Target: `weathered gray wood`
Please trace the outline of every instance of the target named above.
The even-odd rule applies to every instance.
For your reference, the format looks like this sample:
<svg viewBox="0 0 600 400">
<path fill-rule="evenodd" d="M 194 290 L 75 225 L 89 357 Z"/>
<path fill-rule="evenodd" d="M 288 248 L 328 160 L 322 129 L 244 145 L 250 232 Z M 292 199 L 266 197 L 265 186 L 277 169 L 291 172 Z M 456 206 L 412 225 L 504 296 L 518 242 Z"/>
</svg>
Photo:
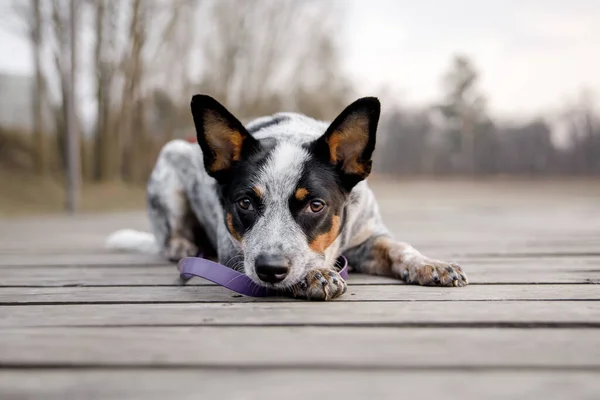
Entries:
<svg viewBox="0 0 600 400">
<path fill-rule="evenodd" d="M 600 254 L 600 222 L 590 217 L 599 207 L 587 209 L 567 201 L 557 209 L 539 207 L 535 209 L 519 208 L 511 209 L 503 202 L 495 209 L 481 213 L 467 206 L 455 208 L 424 207 L 417 201 L 418 207 L 401 210 L 395 198 L 391 203 L 383 206 L 384 218 L 396 235 L 431 256 L 443 258 L 474 257 L 478 254 L 488 255 L 493 254 L 507 255 L 530 254 Z M 51 256 L 59 256 L 66 263 L 91 263 L 85 257 L 97 256 L 104 257 L 113 255 L 103 249 L 105 237 L 113 231 L 125 227 L 148 231 L 148 222 L 145 212 L 96 216 L 83 215 L 70 219 L 55 217 L 8 221 L 0 221 L 0 265 L 32 265 L 26 258 L 33 257 L 38 264 L 42 264 Z"/>
<path fill-rule="evenodd" d="M 0 364 L 37 366 L 52 365 L 76 366 L 81 365 L 173 366 L 280 367 L 295 367 L 309 368 L 313 366 L 346 368 L 395 367 L 456 367 L 517 366 L 530 368 L 573 367 L 600 368 L 600 329 L 469 329 L 371 328 L 352 329 L 333 327 L 201 327 L 89 328 L 25 328 L 0 330 Z"/>
<path fill-rule="evenodd" d="M 176 269 L 156 256 L 114 253 L 102 249 L 105 236 L 118 228 L 149 229 L 145 212 L 0 221 L 0 286 L 55 286 L 47 288 L 0 287 L 0 315 L 0 398 L 87 399 L 244 398 L 442 398 L 467 400 L 488 398 L 597 399 L 600 386 L 600 285 L 480 285 L 498 283 L 572 283 L 599 282 L 600 270 L 600 185 L 595 182 L 453 182 L 384 184 L 372 182 L 385 219 L 394 233 L 432 257 L 461 262 L 475 285 L 462 289 L 443 289 L 403 286 L 382 278 L 351 275 L 349 292 L 339 301 L 328 303 L 234 297 L 233 293 L 215 286 L 149 287 L 174 283 Z M 78 285 L 139 285 L 135 287 L 58 287 Z M 38 369 L 11 370 L 10 365 Z M 169 367 L 200 367 L 194 371 Z M 77 369 L 98 365 L 104 369 Z M 136 366 L 150 367 L 142 372 Z"/>
<path fill-rule="evenodd" d="M 52 266 L 8 267 L 0 268 L 0 286 L 105 286 L 128 285 L 170 285 L 176 283 L 178 276 L 176 266 L 171 264 L 162 265 L 124 265 L 102 266 L 94 265 L 79 267 Z M 463 263 L 472 284 L 496 283 L 600 283 L 600 259 L 594 260 L 583 258 L 574 262 L 558 260 L 502 259 L 498 260 L 488 259 L 486 263 L 481 261 Z M 398 284 L 397 280 L 388 278 L 351 273 L 348 284 Z M 187 285 L 206 285 L 211 283 L 195 277 Z"/>
<path fill-rule="evenodd" d="M 210 286 L 198 287 L 182 286 L 180 287 L 95 287 L 35 288 L 0 288 L 0 305 L 15 304 L 76 303 L 127 303 L 228 302 L 258 302 L 301 301 L 275 297 L 259 298 L 243 297 L 222 287 Z M 560 300 L 600 300 L 600 286 L 592 284 L 576 285 L 475 285 L 462 288 L 447 288 L 423 287 L 408 285 L 351 285 L 346 294 L 334 301 L 492 301 L 504 301 L 527 300 L 543 301 Z"/>
<path fill-rule="evenodd" d="M 570 260 L 583 256 L 600 257 L 600 247 L 596 244 L 600 241 L 600 237 L 588 240 L 572 239 L 557 243 L 522 243 L 505 242 L 498 240 L 487 243 L 476 243 L 475 237 L 467 238 L 460 242 L 439 243 L 444 239 L 439 239 L 437 243 L 431 243 L 406 239 L 402 235 L 398 235 L 425 254 L 433 258 L 456 261 L 463 258 L 468 263 L 472 258 L 523 257 L 534 257 L 539 258 L 556 256 Z M 64 265 L 91 265 L 112 264 L 153 265 L 166 263 L 157 255 L 111 252 L 99 249 L 102 243 L 100 239 L 95 248 L 87 250 L 78 249 L 52 250 L 32 250 L 8 251 L 0 252 L 0 266 Z"/>
<path fill-rule="evenodd" d="M 600 374 L 592 372 L 571 372 L 567 373 L 522 371 L 517 372 L 497 371 L 462 372 L 458 371 L 383 371 L 376 373 L 364 370 L 356 371 L 280 371 L 267 370 L 243 371 L 178 370 L 166 371 L 138 370 L 116 371 L 85 371 L 70 369 L 61 371 L 19 371 L 3 372 L 0 381 L 0 396 L 4 399 L 56 400 L 77 399 L 120 400 L 209 399 L 279 400 L 334 399 L 362 400 L 369 398 L 380 400 L 417 399 L 471 400 L 494 399 L 595 400 L 600 392 Z"/>
<path fill-rule="evenodd" d="M 282 303 L 240 303 L 232 304 L 212 303 L 190 304 L 127 304 L 105 305 L 49 305 L 20 307 L 0 306 L 0 328 L 78 326 L 190 326 L 215 325 L 258 326 L 262 325 L 383 326 L 411 326 L 415 325 L 438 326 L 558 326 L 600 326 L 600 302 L 578 301 L 539 302 L 535 301 L 491 302 L 482 305 L 471 302 L 338 302 L 316 303 L 304 302 Z"/>
<path fill-rule="evenodd" d="M 140 266 L 149 265 L 168 265 L 157 256 L 141 254 L 119 253 L 106 253 L 99 251 L 79 254 L 8 254 L 0 255 L 0 265 L 10 268 L 32 266 L 41 266 L 45 265 L 54 266 L 77 266 L 100 265 L 136 265 Z"/>
</svg>

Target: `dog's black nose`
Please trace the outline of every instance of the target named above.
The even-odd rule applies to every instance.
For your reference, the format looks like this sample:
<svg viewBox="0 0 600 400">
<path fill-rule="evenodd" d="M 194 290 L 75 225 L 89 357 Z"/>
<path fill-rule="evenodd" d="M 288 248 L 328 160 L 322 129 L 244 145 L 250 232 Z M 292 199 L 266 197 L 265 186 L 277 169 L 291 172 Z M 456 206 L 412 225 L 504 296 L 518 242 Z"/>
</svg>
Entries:
<svg viewBox="0 0 600 400">
<path fill-rule="evenodd" d="M 271 255 L 259 255 L 255 260 L 255 270 L 258 276 L 263 282 L 276 283 L 283 281 L 289 272 L 289 260 L 283 256 Z"/>
</svg>

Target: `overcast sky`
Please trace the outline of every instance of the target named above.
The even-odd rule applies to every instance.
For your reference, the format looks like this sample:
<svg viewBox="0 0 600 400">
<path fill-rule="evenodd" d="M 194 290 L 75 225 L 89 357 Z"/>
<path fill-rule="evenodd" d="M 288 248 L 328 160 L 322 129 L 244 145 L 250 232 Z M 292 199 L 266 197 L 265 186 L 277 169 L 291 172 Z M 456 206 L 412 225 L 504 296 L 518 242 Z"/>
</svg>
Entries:
<svg viewBox="0 0 600 400">
<path fill-rule="evenodd" d="M 567 99 L 575 97 L 584 87 L 593 90 L 600 96 L 600 0 L 353 0 L 346 35 L 351 50 L 345 66 L 365 91 L 380 85 L 388 85 L 401 92 L 408 102 L 423 102 L 439 96 L 440 78 L 452 55 L 458 52 L 470 55 L 481 73 L 481 85 L 488 98 L 492 111 L 504 114 L 529 114 L 560 105 Z"/>
<path fill-rule="evenodd" d="M 561 105 L 565 100 L 574 98 L 583 88 L 592 89 L 600 98 L 600 0 L 337 0 L 349 7 L 340 39 L 344 44 L 344 68 L 353 79 L 362 94 L 378 95 L 381 86 L 399 94 L 403 102 L 411 104 L 422 104 L 439 96 L 440 79 L 453 54 L 462 53 L 471 57 L 481 74 L 481 86 L 488 99 L 492 112 L 507 115 L 529 115 Z M 32 70 L 26 43 L 0 29 L 0 71 L 27 72 Z"/>
</svg>

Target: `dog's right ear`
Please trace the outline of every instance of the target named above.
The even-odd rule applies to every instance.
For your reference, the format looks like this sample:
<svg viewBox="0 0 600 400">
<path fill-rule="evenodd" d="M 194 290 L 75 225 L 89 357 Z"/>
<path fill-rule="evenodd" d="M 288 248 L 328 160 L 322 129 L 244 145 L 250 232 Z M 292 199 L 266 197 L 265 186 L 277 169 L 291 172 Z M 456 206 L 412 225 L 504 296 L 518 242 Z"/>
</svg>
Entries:
<svg viewBox="0 0 600 400">
<path fill-rule="evenodd" d="M 258 141 L 249 134 L 240 121 L 236 118 L 222 105 L 212 97 L 205 95 L 193 95 L 191 103 L 191 109 L 196 130 L 198 142 L 202 150 L 205 168 L 208 174 L 222 183 L 230 178 L 232 168 L 243 158 L 257 147 Z"/>
</svg>

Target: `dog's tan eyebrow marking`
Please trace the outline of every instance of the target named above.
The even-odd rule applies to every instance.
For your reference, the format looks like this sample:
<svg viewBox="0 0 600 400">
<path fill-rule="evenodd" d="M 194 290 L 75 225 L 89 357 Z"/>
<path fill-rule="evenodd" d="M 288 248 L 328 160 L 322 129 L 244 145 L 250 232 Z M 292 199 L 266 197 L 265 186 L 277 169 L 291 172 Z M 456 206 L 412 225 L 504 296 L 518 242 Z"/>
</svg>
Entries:
<svg viewBox="0 0 600 400">
<path fill-rule="evenodd" d="M 254 186 L 252 189 L 255 194 L 258 198 L 262 198 L 263 194 L 263 190 L 258 186 Z"/>
<path fill-rule="evenodd" d="M 228 212 L 226 217 L 227 223 L 227 227 L 232 236 L 238 241 L 241 242 L 241 236 L 235 229 L 233 225 L 233 220 L 232 214 Z"/>
<path fill-rule="evenodd" d="M 308 196 L 309 192 L 306 188 L 298 188 L 295 193 L 295 198 L 300 201 L 304 200 L 307 196 Z"/>
<path fill-rule="evenodd" d="M 324 254 L 326 249 L 334 242 L 339 233 L 340 227 L 340 216 L 334 215 L 331 222 L 331 227 L 329 231 L 317 236 L 314 240 L 310 242 L 309 247 L 314 251 L 321 254 Z"/>
</svg>

